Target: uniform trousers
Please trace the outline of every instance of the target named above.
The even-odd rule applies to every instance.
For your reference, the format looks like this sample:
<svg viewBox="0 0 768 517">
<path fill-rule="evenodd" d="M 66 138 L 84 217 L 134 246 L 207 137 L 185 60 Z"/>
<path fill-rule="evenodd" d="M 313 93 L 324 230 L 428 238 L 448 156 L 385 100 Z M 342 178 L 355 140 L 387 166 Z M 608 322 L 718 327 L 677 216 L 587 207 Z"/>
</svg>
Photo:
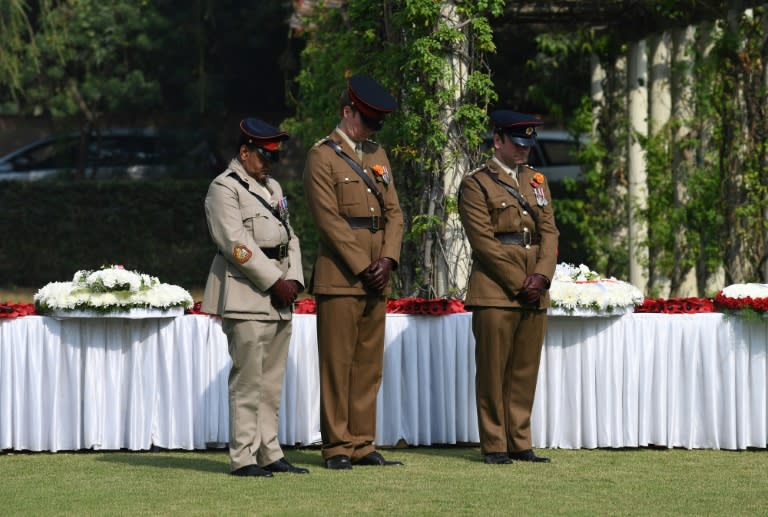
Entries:
<svg viewBox="0 0 768 517">
<path fill-rule="evenodd" d="M 223 318 L 222 327 L 228 339 L 228 347 L 232 362 L 228 383 L 229 391 L 229 419 L 230 431 L 229 450 L 231 471 L 254 463 L 264 467 L 284 456 L 278 440 L 278 416 L 286 362 L 291 336 L 291 321 L 272 321 L 242 320 Z"/>
<path fill-rule="evenodd" d="M 324 459 L 339 455 L 347 455 L 354 461 L 375 450 L 376 412 L 377 396 L 382 378 L 386 308 L 386 298 L 381 296 L 317 295 L 317 329 L 321 400 L 320 409 L 320 425 L 323 444 L 322 451 Z"/>
<path fill-rule="evenodd" d="M 472 326 L 475 339 L 476 377 L 476 400 L 481 450 L 483 454 L 503 452 L 517 452 L 532 448 L 530 421 L 547 318 L 546 310 L 525 310 L 513 308 L 473 308 Z"/>
</svg>

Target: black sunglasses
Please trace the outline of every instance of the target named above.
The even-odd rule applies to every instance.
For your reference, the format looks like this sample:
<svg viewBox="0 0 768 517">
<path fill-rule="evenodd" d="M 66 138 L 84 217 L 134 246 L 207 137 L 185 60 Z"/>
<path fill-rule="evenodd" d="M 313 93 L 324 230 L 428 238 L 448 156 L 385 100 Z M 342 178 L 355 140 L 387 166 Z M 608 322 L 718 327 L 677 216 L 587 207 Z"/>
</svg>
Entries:
<svg viewBox="0 0 768 517">
<path fill-rule="evenodd" d="M 272 151 L 259 147 L 255 147 L 256 151 L 262 156 L 266 159 L 273 163 L 278 162 L 280 158 L 280 154 L 279 150 Z"/>
<path fill-rule="evenodd" d="M 368 117 L 358 110 L 358 112 L 364 125 L 369 129 L 374 131 L 378 131 L 382 129 L 384 124 L 384 119 L 378 120 L 378 121 L 371 119 L 373 118 Z"/>
</svg>

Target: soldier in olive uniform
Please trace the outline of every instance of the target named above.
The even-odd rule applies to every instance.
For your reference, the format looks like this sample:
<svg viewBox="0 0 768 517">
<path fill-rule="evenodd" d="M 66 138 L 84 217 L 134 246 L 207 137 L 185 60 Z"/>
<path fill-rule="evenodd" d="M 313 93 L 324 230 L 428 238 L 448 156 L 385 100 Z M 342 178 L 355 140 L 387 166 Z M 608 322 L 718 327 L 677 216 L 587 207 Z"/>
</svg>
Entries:
<svg viewBox="0 0 768 517">
<path fill-rule="evenodd" d="M 304 174 L 304 183 L 307 200 L 319 234 L 319 247 L 310 288 L 317 301 L 317 328 L 320 376 L 322 453 L 328 469 L 350 469 L 354 465 L 391 465 L 400 463 L 386 460 L 374 448 L 377 394 L 382 378 L 386 302 L 391 271 L 395 269 L 399 260 L 403 228 L 403 219 L 388 158 L 382 147 L 368 138 L 382 126 L 385 115 L 395 109 L 395 101 L 379 83 L 367 76 L 352 76 L 340 100 L 341 119 L 336 129 L 309 151 Z"/>
<path fill-rule="evenodd" d="M 526 165 L 530 148 L 535 142 L 535 127 L 542 123 L 535 117 L 501 109 L 490 114 L 495 127 L 494 138 L 495 155 L 482 166 L 463 179 L 460 188 L 459 213 L 471 247 L 473 260 L 465 306 L 473 311 L 472 323 L 476 346 L 476 398 L 481 448 L 487 464 L 509 464 L 514 460 L 544 462 L 550 459 L 535 455 L 532 449 L 530 422 L 541 352 L 546 328 L 546 309 L 549 305 L 548 289 L 556 267 L 558 235 L 547 182 L 543 174 Z"/>
<path fill-rule="evenodd" d="M 269 175 L 272 164 L 278 160 L 280 142 L 288 138 L 287 134 L 256 118 L 247 118 L 240 122 L 240 138 L 237 153 L 226 170 L 212 181 L 205 200 L 205 210 L 210 234 L 218 249 L 208 275 L 202 307 L 203 311 L 222 316 L 222 327 L 227 336 L 232 363 L 229 379 L 230 442 L 229 447 L 231 475 L 271 477 L 273 472 L 308 473 L 307 469 L 291 465 L 285 458 L 278 441 L 278 413 L 291 333 L 292 304 L 304 286 L 299 241 L 289 223 L 287 201 L 278 182 Z"/>
</svg>

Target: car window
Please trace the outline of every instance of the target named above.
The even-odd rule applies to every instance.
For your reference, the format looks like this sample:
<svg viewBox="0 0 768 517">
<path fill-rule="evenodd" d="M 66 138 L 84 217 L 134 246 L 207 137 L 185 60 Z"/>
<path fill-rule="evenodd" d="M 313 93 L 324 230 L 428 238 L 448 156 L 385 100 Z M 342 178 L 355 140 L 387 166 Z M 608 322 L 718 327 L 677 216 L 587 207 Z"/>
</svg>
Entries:
<svg viewBox="0 0 768 517">
<path fill-rule="evenodd" d="M 539 140 L 539 145 L 544 155 L 544 159 L 549 166 L 571 165 L 577 163 L 577 158 L 578 147 L 577 142 L 557 140 Z"/>
<path fill-rule="evenodd" d="M 76 167 L 78 154 L 78 139 L 59 139 L 50 141 L 28 150 L 27 152 L 15 158 L 14 163 L 16 169 L 22 171 L 61 168 L 72 168 Z"/>
<path fill-rule="evenodd" d="M 537 146 L 533 146 L 529 153 L 528 160 L 528 164 L 533 167 L 536 168 L 542 167 L 545 163 L 540 150 Z"/>
<path fill-rule="evenodd" d="M 104 136 L 100 138 L 93 138 L 89 144 L 89 162 L 98 163 L 100 167 L 154 164 L 158 162 L 158 154 L 155 143 L 155 139 L 142 136 Z"/>
</svg>

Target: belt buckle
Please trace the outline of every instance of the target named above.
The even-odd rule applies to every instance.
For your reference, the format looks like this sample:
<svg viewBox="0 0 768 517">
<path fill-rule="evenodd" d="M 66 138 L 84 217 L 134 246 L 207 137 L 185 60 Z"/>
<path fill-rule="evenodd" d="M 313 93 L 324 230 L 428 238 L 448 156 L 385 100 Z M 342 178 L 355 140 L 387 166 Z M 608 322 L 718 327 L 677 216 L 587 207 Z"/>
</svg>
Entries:
<svg viewBox="0 0 768 517">
<path fill-rule="evenodd" d="M 285 244 L 281 244 L 277 247 L 278 249 L 278 259 L 281 260 L 287 257 L 288 255 L 288 244 L 283 243 Z"/>
<path fill-rule="evenodd" d="M 373 234 L 374 233 L 378 231 L 381 230 L 381 216 L 376 215 L 372 215 L 371 218 L 371 223 L 370 230 Z"/>
<path fill-rule="evenodd" d="M 532 241 L 532 235 L 530 231 L 526 228 L 524 228 L 523 231 L 523 244 L 526 249 L 530 249 Z"/>
</svg>

